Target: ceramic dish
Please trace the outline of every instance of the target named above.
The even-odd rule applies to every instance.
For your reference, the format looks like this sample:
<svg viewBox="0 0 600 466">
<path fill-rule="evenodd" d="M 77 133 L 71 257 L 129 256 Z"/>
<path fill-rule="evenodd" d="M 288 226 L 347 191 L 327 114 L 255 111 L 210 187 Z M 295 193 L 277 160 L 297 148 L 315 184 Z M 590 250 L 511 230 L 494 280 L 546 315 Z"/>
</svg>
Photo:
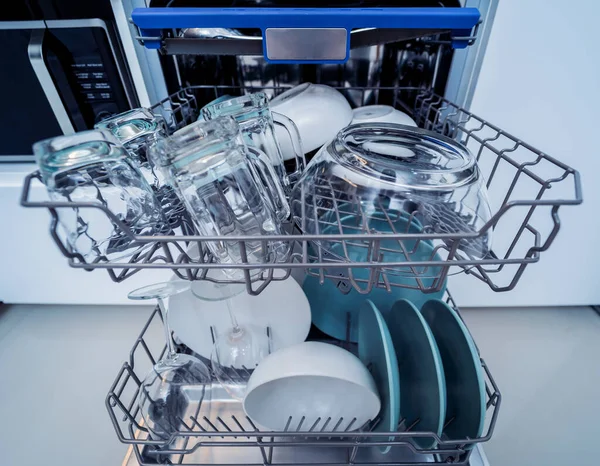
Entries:
<svg viewBox="0 0 600 466">
<path fill-rule="evenodd" d="M 240 324 L 251 324 L 267 331 L 267 327 L 271 329 L 272 351 L 302 342 L 306 339 L 311 325 L 310 307 L 306 296 L 296 281 L 291 278 L 281 281 L 273 281 L 263 292 L 256 296 L 240 293 L 230 298 L 230 302 L 236 318 Z M 171 327 L 176 337 L 202 357 L 209 358 L 213 348 L 211 326 L 218 332 L 224 331 L 232 325 L 228 312 L 227 303 L 223 300 L 203 300 L 196 297 L 191 290 L 172 297 L 169 301 L 169 318 Z M 218 291 L 212 295 L 217 296 Z"/>
<path fill-rule="evenodd" d="M 434 337 L 427 323 L 417 308 L 409 301 L 403 299 L 397 301 L 389 311 L 382 313 L 386 322 L 390 333 L 399 363 L 400 390 L 402 394 L 400 406 L 400 417 L 405 419 L 405 425 L 409 426 L 418 421 L 416 430 L 424 432 L 432 432 L 441 436 L 446 414 L 446 388 L 441 356 Z M 412 440 L 421 448 L 426 449 L 433 448 L 437 442 L 431 437 L 416 437 Z"/>
<path fill-rule="evenodd" d="M 447 406 L 445 423 L 449 423 L 443 432 L 450 440 L 460 440 L 468 438 L 476 438 L 482 435 L 484 427 L 486 403 L 486 397 L 484 376 L 478 352 L 468 330 L 456 311 L 441 300 L 431 300 L 423 305 L 421 312 L 428 324 L 434 336 L 440 352 L 445 376 L 447 391 Z"/>
<path fill-rule="evenodd" d="M 370 105 L 353 109 L 353 118 L 351 124 L 365 123 L 370 122 L 378 122 L 393 123 L 416 127 L 417 125 L 411 117 L 397 109 L 387 105 Z"/>
<path fill-rule="evenodd" d="M 355 290 L 347 280 L 348 270 L 338 268 L 329 270 L 330 273 L 342 275 L 339 280 L 326 279 L 322 285 L 318 277 L 311 275 L 305 277 L 303 288 L 310 304 L 313 323 L 323 332 L 338 339 L 356 342 L 358 338 L 358 308 L 368 297 L 382 312 L 389 310 L 395 301 L 406 298 L 419 307 L 429 299 L 442 297 L 445 291 L 446 283 L 437 293 L 425 294 L 419 290 L 415 272 L 423 274 L 425 270 L 415 265 L 413 271 L 407 267 L 395 271 L 394 277 L 389 279 L 399 286 L 392 286 L 390 293 L 384 288 L 373 288 L 368 295 L 362 294 Z M 433 260 L 441 260 L 439 256 L 433 253 L 433 245 L 428 241 L 421 241 L 417 247 L 414 240 L 405 240 L 405 247 L 410 254 L 410 259 L 418 264 L 419 261 L 428 260 L 433 256 Z M 419 222 L 409 220 L 410 216 L 399 214 L 394 223 L 396 231 L 411 233 L 420 232 Z M 430 277 L 420 278 L 422 286 L 431 287 L 440 273 L 440 267 L 428 267 Z M 346 248 L 354 261 L 365 261 L 365 248 L 361 247 L 354 248 L 350 245 Z M 352 268 L 353 277 L 360 279 L 368 279 L 371 271 L 366 268 Z M 399 251 L 393 255 L 388 255 L 388 260 L 404 261 L 404 255 Z M 390 223 L 373 220 L 372 224 L 381 230 Z M 339 242 L 331 250 L 335 253 L 343 253 L 342 247 Z M 356 233 L 356 229 L 347 224 L 346 233 Z M 388 247 L 398 249 L 397 241 L 389 240 L 394 243 Z M 355 217 L 348 216 L 348 222 L 354 221 Z M 382 248 L 386 242 L 382 241 Z"/>
<path fill-rule="evenodd" d="M 340 347 L 320 342 L 311 341 L 288 347 L 271 354 L 260 363 L 250 377 L 244 402 L 244 411 L 256 423 L 269 430 L 332 431 L 356 430 L 363 426 L 367 421 L 375 419 L 380 409 L 381 405 L 374 379 L 358 358 Z"/>
<path fill-rule="evenodd" d="M 352 119 L 352 109 L 344 96 L 334 88 L 318 84 L 304 83 L 289 90 L 272 99 L 270 103 L 271 110 L 284 115 L 291 119 L 295 124 L 301 137 L 303 149 L 307 153 L 319 148 L 334 138 L 339 131 L 350 123 Z M 282 128 L 277 127 L 275 133 L 283 153 L 288 158 L 287 154 L 293 153 L 290 138 Z"/>
<path fill-rule="evenodd" d="M 369 369 L 375 381 L 380 396 L 381 404 L 380 419 L 373 432 L 393 432 L 398 430 L 401 397 L 398 362 L 390 333 L 383 317 L 377 308 L 371 301 L 366 300 L 360 308 L 358 339 L 359 358 Z M 389 452 L 392 446 L 383 446 L 379 449 L 385 454 Z M 382 438 L 372 438 L 376 441 L 382 441 Z M 390 442 L 395 437 L 389 437 Z"/>
</svg>

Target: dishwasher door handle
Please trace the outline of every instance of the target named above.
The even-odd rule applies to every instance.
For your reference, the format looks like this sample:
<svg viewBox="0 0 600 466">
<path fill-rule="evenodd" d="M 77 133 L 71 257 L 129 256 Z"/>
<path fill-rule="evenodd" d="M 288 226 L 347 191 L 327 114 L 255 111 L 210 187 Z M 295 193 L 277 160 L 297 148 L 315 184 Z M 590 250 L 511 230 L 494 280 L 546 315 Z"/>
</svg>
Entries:
<svg viewBox="0 0 600 466">
<path fill-rule="evenodd" d="M 416 37 L 450 31 L 453 45 L 458 48 L 464 47 L 470 43 L 472 32 L 481 19 L 477 8 L 269 8 L 252 8 L 135 8 L 132 13 L 132 21 L 140 30 L 140 39 L 148 49 L 159 49 L 164 46 L 163 30 L 194 28 L 258 29 L 262 32 L 263 54 L 267 61 L 278 63 L 344 63 L 349 57 L 351 30 L 377 28 L 410 31 L 410 37 Z"/>
</svg>

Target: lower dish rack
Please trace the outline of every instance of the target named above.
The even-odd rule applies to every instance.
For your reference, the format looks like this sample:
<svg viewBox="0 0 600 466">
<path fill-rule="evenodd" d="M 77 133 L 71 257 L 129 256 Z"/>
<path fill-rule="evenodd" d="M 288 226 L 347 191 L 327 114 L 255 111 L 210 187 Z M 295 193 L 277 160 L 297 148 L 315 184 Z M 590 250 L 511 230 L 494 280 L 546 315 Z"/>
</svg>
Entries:
<svg viewBox="0 0 600 466">
<path fill-rule="evenodd" d="M 140 386 L 147 373 L 164 352 L 160 312 L 155 309 L 135 342 L 127 360 L 121 368 L 106 398 L 106 405 L 117 435 L 121 442 L 131 445 L 138 463 L 143 466 L 154 464 L 225 465 L 241 464 L 248 465 L 350 465 L 423 465 L 433 463 L 467 464 L 475 446 L 490 439 L 497 420 L 501 399 L 501 394 L 485 362 L 481 359 L 485 377 L 486 405 L 486 427 L 481 437 L 456 440 L 438 437 L 435 433 L 419 431 L 418 420 L 408 425 L 402 418 L 396 432 L 372 432 L 379 419 L 372 420 L 357 429 L 352 420 L 334 419 L 319 419 L 306 431 L 299 432 L 305 420 L 289 418 L 286 429 L 278 432 L 261 430 L 245 415 L 241 402 L 231 399 L 215 379 L 211 387 L 211 402 L 190 404 L 180 417 L 180 430 L 165 440 L 151 438 L 142 420 L 137 401 Z M 416 438 L 429 438 L 435 441 L 437 446 L 425 449 L 412 442 Z M 350 350 L 356 350 L 352 343 L 335 340 L 329 342 L 341 345 Z M 458 311 L 452 297 L 447 292 L 445 301 Z M 388 454 L 381 454 L 379 447 L 392 447 Z M 450 413 L 446 421 L 446 427 L 454 420 Z M 182 344 L 178 351 L 192 352 Z"/>
</svg>

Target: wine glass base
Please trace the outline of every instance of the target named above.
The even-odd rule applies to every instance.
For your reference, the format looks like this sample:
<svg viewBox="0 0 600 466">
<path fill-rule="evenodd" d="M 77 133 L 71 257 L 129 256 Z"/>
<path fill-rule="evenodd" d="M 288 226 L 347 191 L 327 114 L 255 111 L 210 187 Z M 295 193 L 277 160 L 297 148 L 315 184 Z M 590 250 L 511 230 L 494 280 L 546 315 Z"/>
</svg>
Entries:
<svg viewBox="0 0 600 466">
<path fill-rule="evenodd" d="M 206 365 L 196 357 L 184 354 L 177 354 L 173 357 L 167 357 L 156 364 L 146 377 L 140 387 L 138 402 L 143 420 L 151 435 L 154 439 L 167 439 L 174 433 L 186 429 L 185 425 L 188 421 L 185 417 L 185 413 L 195 406 L 199 409 L 203 403 L 210 400 L 211 375 Z"/>
</svg>

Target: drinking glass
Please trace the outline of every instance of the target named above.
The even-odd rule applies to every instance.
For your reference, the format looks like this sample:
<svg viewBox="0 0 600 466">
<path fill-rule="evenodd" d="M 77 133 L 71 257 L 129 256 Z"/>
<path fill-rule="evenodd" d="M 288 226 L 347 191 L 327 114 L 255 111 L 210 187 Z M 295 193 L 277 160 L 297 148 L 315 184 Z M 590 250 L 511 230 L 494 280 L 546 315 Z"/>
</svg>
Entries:
<svg viewBox="0 0 600 466">
<path fill-rule="evenodd" d="M 154 191 L 168 220 L 173 228 L 180 226 L 182 218 L 186 213 L 181 201 L 177 197 L 176 193 L 166 180 L 164 174 L 154 164 L 149 156 L 150 148 L 159 140 L 166 138 L 168 134 L 167 124 L 162 116 L 156 115 L 144 108 L 137 108 L 111 117 L 96 124 L 95 128 L 108 130 L 116 137 L 138 164 L 141 172 Z"/>
<path fill-rule="evenodd" d="M 226 117 L 211 121 L 198 121 L 184 128 L 165 140 L 160 141 L 152 148 L 152 156 L 168 173 L 170 181 L 178 190 L 193 218 L 199 232 L 206 236 L 222 236 L 221 240 L 208 242 L 208 246 L 218 262 L 226 264 L 280 262 L 287 260 L 289 256 L 289 242 L 256 240 L 244 242 L 246 261 L 243 260 L 243 249 L 238 240 L 228 240 L 226 236 L 261 236 L 282 234 L 282 228 L 274 207 L 274 199 L 281 199 L 268 186 L 280 187 L 278 180 L 274 178 L 269 165 L 264 163 L 257 150 L 249 151 L 241 140 L 238 125 L 232 117 Z M 241 271 L 230 271 L 231 276 L 241 276 Z"/>
<path fill-rule="evenodd" d="M 149 430 L 152 436 L 161 439 L 167 439 L 173 434 L 179 431 L 186 412 L 193 406 L 198 411 L 202 403 L 209 400 L 211 379 L 210 372 L 206 365 L 196 357 L 186 354 L 176 353 L 168 321 L 168 309 L 163 301 L 170 296 L 186 291 L 190 288 L 190 283 L 181 281 L 173 281 L 146 286 L 135 290 L 129 293 L 128 298 L 134 300 L 145 300 L 156 299 L 162 317 L 167 347 L 166 355 L 157 363 L 153 367 L 141 384 L 138 399 L 138 403 L 145 425 Z"/>
<path fill-rule="evenodd" d="M 55 201 L 86 203 L 106 208 L 135 235 L 157 235 L 169 233 L 170 229 L 157 198 L 136 164 L 112 134 L 104 130 L 91 130 L 69 135 L 57 137 L 35 143 L 33 149 L 43 181 L 47 188 L 50 198 Z M 99 209 L 89 207 L 85 208 L 58 208 L 59 223 L 65 232 L 67 245 L 75 253 L 80 254 L 85 261 L 117 260 L 131 255 L 152 244 L 137 242 L 113 219 Z"/>
<path fill-rule="evenodd" d="M 148 149 L 161 138 L 167 137 L 168 133 L 165 121 L 162 116 L 155 115 L 145 108 L 137 108 L 108 118 L 94 125 L 96 129 L 104 129 L 110 131 L 130 153 L 140 166 L 141 171 L 148 182 L 152 187 L 158 190 L 164 184 L 164 180 L 159 172 L 155 170 L 148 156 Z"/>
<path fill-rule="evenodd" d="M 201 115 L 206 120 L 210 120 L 224 116 L 233 116 L 240 126 L 241 132 L 245 142 L 250 146 L 258 148 L 268 156 L 275 170 L 284 189 L 289 190 L 298 178 L 304 169 L 305 165 L 304 153 L 302 149 L 301 139 L 298 130 L 292 120 L 283 115 L 270 111 L 266 94 L 262 92 L 255 93 L 211 103 L 201 109 Z M 284 165 L 284 157 L 279 144 L 275 136 L 274 125 L 278 125 L 286 130 L 292 143 L 293 157 L 296 162 L 296 170 L 288 175 Z"/>
</svg>

